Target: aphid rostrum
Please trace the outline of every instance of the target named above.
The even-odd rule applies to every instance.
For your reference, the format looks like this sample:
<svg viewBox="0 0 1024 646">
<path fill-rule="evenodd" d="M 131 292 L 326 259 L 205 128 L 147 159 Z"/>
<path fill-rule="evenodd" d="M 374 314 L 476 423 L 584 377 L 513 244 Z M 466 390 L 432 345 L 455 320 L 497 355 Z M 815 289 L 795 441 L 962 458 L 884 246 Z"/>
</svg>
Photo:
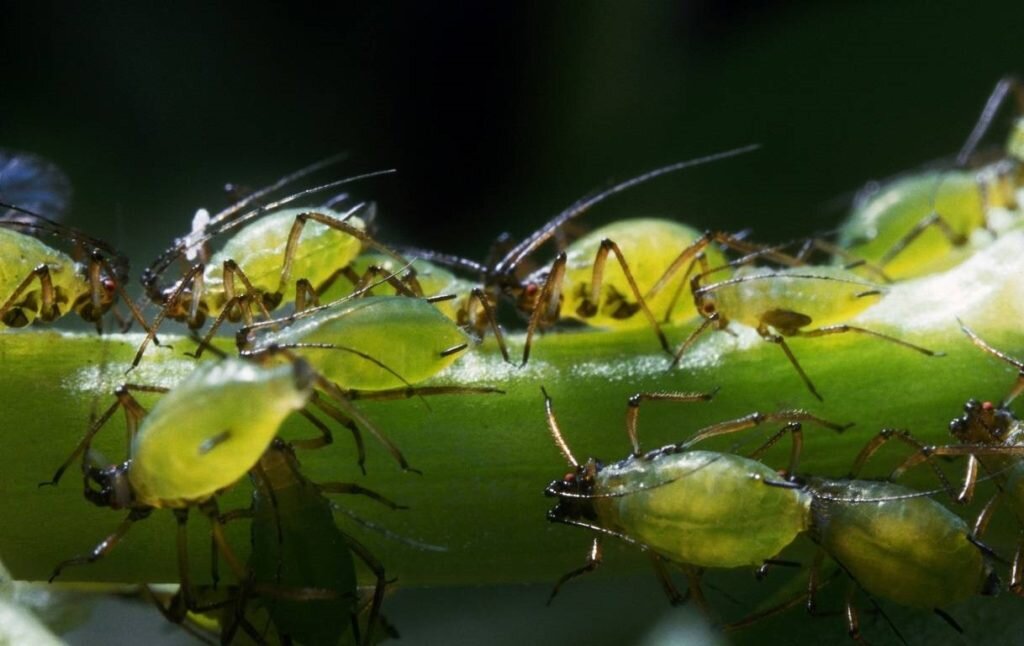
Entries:
<svg viewBox="0 0 1024 646">
<path fill-rule="evenodd" d="M 563 576 L 552 591 L 552 598 L 566 581 L 596 569 L 602 558 L 600 538 L 609 534 L 651 553 L 657 576 L 672 601 L 682 600 L 664 567 L 667 561 L 684 569 L 689 581 L 689 595 L 704 607 L 697 568 L 762 567 L 805 530 L 810 496 L 798 490 L 764 487 L 759 481 L 779 478 L 777 472 L 756 459 L 787 433 L 794 443 L 788 470 L 796 470 L 802 438 L 799 421 L 810 421 L 838 432 L 846 428 L 801 410 L 784 410 L 766 414 L 758 413 L 704 427 L 684 443 L 667 446 L 645 453 L 640 452 L 636 421 L 641 401 L 707 401 L 712 395 L 700 393 L 640 393 L 630 398 L 625 426 L 634 450 L 626 459 L 606 465 L 592 457 L 582 464 L 574 457 L 559 428 L 550 398 L 545 394 L 547 422 L 555 443 L 573 470 L 547 487 L 545 494 L 559 501 L 548 513 L 548 520 L 586 528 L 596 533 L 585 565 Z M 733 433 L 771 422 L 787 423 L 748 458 L 737 455 L 692 449 L 695 444 L 709 438 Z"/>
</svg>

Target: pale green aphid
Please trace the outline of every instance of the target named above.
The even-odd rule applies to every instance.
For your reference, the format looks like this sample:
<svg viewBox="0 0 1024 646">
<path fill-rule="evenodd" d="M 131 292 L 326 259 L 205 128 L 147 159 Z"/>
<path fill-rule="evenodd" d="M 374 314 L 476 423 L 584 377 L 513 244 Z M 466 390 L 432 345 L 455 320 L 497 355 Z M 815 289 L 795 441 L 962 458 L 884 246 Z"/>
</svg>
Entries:
<svg viewBox="0 0 1024 646">
<path fill-rule="evenodd" d="M 754 328 L 764 340 L 778 345 L 812 394 L 818 399 L 822 398 L 788 346 L 786 337 L 817 337 L 848 333 L 869 335 L 932 356 L 941 354 L 880 332 L 844 323 L 876 302 L 883 289 L 840 267 L 794 267 L 775 270 L 741 267 L 732 278 L 708 284 L 703 283 L 715 270 L 699 274 L 692 279 L 691 292 L 698 311 L 704 320 L 675 351 L 674 366 L 702 334 L 711 329 L 724 330 L 734 321 Z"/>
<path fill-rule="evenodd" d="M 762 480 L 778 480 L 778 473 L 755 459 L 789 432 L 795 445 L 789 469 L 794 470 L 802 437 L 798 421 L 809 420 L 837 431 L 846 428 L 800 410 L 785 410 L 767 414 L 757 413 L 703 428 L 685 442 L 641 454 L 636 427 L 639 403 L 652 400 L 699 401 L 711 399 L 711 394 L 650 393 L 631 396 L 626 427 L 634 449 L 630 457 L 607 466 L 592 458 L 581 464 L 573 455 L 559 430 L 550 399 L 545 395 L 548 425 L 556 443 L 573 470 L 547 487 L 545 494 L 559 501 L 548 513 L 548 520 L 587 528 L 597 533 L 586 565 L 561 577 L 552 594 L 552 598 L 566 581 L 595 569 L 601 561 L 600 536 L 609 534 L 656 554 L 655 565 L 660 580 L 673 600 L 680 599 L 662 566 L 667 561 L 683 568 L 689 579 L 690 593 L 703 605 L 697 568 L 759 567 L 770 561 L 806 529 L 811 496 L 803 490 L 763 487 Z M 692 446 L 706 438 L 733 433 L 776 420 L 788 423 L 748 458 L 732 454 L 692 450 Z"/>
<path fill-rule="evenodd" d="M 268 319 L 272 310 L 287 302 L 294 302 L 299 311 L 316 302 L 318 290 L 330 282 L 366 247 L 373 247 L 404 263 L 404 259 L 366 234 L 364 221 L 357 217 L 368 205 L 358 204 L 342 213 L 322 206 L 281 208 L 314 192 L 391 172 L 385 171 L 361 175 L 312 188 L 247 211 L 243 211 L 268 193 L 327 164 L 329 160 L 298 171 L 212 217 L 210 226 L 181 239 L 146 269 L 142 281 L 150 298 L 162 308 L 153 325 L 154 332 L 166 317 L 185 322 L 193 329 L 201 327 L 211 316 L 215 320 L 204 341 L 208 341 L 224 321 L 253 323 L 253 311 Z M 170 285 L 161 284 L 162 274 L 177 260 L 202 248 L 213 238 L 228 233 L 232 234 L 222 248 L 205 262 L 201 260 L 192 265 L 182 278 Z M 151 334 L 137 352 L 133 366 L 140 361 Z M 413 292 L 418 293 L 416 283 L 411 280 Z"/>
<path fill-rule="evenodd" d="M 850 254 L 873 264 L 892 280 L 906 279 L 948 269 L 969 257 L 972 237 L 979 232 L 992 229 L 989 212 L 994 208 L 1018 210 L 1017 192 L 1024 184 L 1024 119 L 1017 118 L 1005 145 L 1003 159 L 976 169 L 967 168 L 972 155 L 991 124 L 1000 106 L 1011 92 L 1016 96 L 1019 112 L 1024 109 L 1024 93 L 1016 79 L 1008 78 L 1000 81 L 993 91 L 974 129 L 956 158 L 956 168 L 939 171 L 927 171 L 902 177 L 878 187 L 872 185 L 857 197 L 853 210 L 840 230 L 838 244 Z"/>
<path fill-rule="evenodd" d="M 455 361 L 469 345 L 471 338 L 432 304 L 423 299 L 397 296 L 378 296 L 351 299 L 305 312 L 281 321 L 273 321 L 243 330 L 243 335 L 252 330 L 260 332 L 247 353 L 256 354 L 276 347 L 290 349 L 310 362 L 319 372 L 345 389 L 378 390 L 407 387 L 433 376 Z"/>
<path fill-rule="evenodd" d="M 124 409 L 131 446 L 125 463 L 99 467 L 83 459 L 86 498 L 97 505 L 129 510 L 129 514 L 114 533 L 98 544 L 90 554 L 59 563 L 51 578 L 55 578 L 64 567 L 94 561 L 104 556 L 120 541 L 134 522 L 146 517 L 156 508 L 173 508 L 183 528 L 189 508 L 197 506 L 211 519 L 215 540 L 239 577 L 244 579 L 244 571 L 224 542 L 213 496 L 242 478 L 259 461 L 286 417 L 311 402 L 328 415 L 343 422 L 355 421 L 377 435 L 377 431 L 351 406 L 333 384 L 316 373 L 304 360 L 297 359 L 284 364 L 264 365 L 232 358 L 201 365 L 173 390 L 128 384 L 116 389 L 117 400 L 97 420 L 48 484 L 55 484 L 77 456 L 87 454 L 92 439 L 120 407 Z M 148 414 L 131 392 L 166 392 Z M 299 441 L 297 445 L 318 446 L 330 442 L 330 430 L 312 418 L 324 437 Z M 187 568 L 182 568 L 182 586 L 187 587 Z M 317 388 L 326 392 L 327 397 L 317 394 Z M 405 466 L 399 452 L 394 455 Z M 184 540 L 183 530 L 179 531 L 179 540 Z M 323 404 L 327 398 L 333 406 Z"/>
</svg>

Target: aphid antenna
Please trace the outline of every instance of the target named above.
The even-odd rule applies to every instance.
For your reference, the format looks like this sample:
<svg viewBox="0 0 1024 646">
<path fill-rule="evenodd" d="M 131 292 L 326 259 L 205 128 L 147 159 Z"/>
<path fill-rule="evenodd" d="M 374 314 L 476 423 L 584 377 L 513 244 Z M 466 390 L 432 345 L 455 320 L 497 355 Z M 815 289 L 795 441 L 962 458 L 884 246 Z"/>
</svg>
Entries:
<svg viewBox="0 0 1024 646">
<path fill-rule="evenodd" d="M 650 551 L 649 546 L 636 540 L 628 535 L 593 524 L 573 519 L 560 517 L 549 512 L 547 516 L 549 520 L 572 526 L 588 529 L 600 534 L 614 537 L 645 551 Z"/>
<path fill-rule="evenodd" d="M 540 229 L 526 238 L 505 255 L 493 268 L 491 275 L 503 276 L 512 274 L 521 261 L 551 238 L 565 224 L 588 211 L 589 209 L 615 195 L 663 175 L 751 152 L 760 148 L 760 144 L 753 144 L 664 166 L 623 181 L 595 194 L 582 198 L 558 214 Z"/>
<path fill-rule="evenodd" d="M 415 259 L 420 259 L 456 270 L 462 271 L 468 274 L 474 274 L 482 279 L 487 275 L 489 270 L 487 266 L 476 261 L 456 255 L 400 245 L 395 247 L 396 251 L 407 257 L 411 257 Z"/>
<path fill-rule="evenodd" d="M 350 509 L 331 501 L 332 511 L 342 513 L 367 530 L 372 531 L 389 540 L 422 551 L 445 553 L 450 550 L 447 546 L 433 544 L 408 537 L 388 529 L 364 518 Z"/>
<path fill-rule="evenodd" d="M 12 225 L 34 230 L 60 238 L 68 238 L 74 242 L 90 248 L 98 250 L 110 257 L 110 261 L 118 271 L 117 276 L 119 280 L 126 280 L 128 272 L 128 261 L 125 255 L 105 242 L 93 237 L 78 229 L 56 222 L 28 209 L 0 201 L 0 207 L 15 211 L 32 217 L 33 221 L 29 222 L 0 220 L 0 226 L 7 226 Z"/>
<path fill-rule="evenodd" d="M 1001 403 L 999 407 L 1006 407 L 1022 392 L 1024 392 L 1024 362 L 1017 359 L 993 347 L 986 342 L 971 329 L 962 322 L 958 317 L 957 320 L 962 330 L 975 345 L 985 352 L 1009 364 L 1018 370 L 1018 374 L 1017 381 Z"/>
<path fill-rule="evenodd" d="M 751 275 L 732 278 L 707 285 L 701 285 L 694 291 L 702 294 L 726 287 L 748 282 L 785 278 L 791 278 L 815 280 L 830 281 L 867 287 L 871 292 L 884 293 L 877 285 L 863 281 L 836 277 L 810 274 L 783 274 L 773 273 Z"/>
<path fill-rule="evenodd" d="M 215 220 L 220 214 L 211 219 L 201 236 L 187 236 L 176 241 L 175 245 L 163 252 L 144 272 L 143 284 L 152 284 L 173 262 L 184 254 L 186 249 L 204 244 L 216 236 L 240 227 L 250 221 L 259 217 L 268 212 L 289 204 L 306 196 L 358 181 L 396 173 L 398 169 L 386 169 L 361 174 L 306 189 L 269 203 L 257 207 L 227 222 L 221 227 L 214 227 Z"/>
<path fill-rule="evenodd" d="M 553 401 L 543 386 L 540 387 L 545 400 L 545 408 L 547 423 L 550 432 L 556 445 L 571 467 L 578 469 L 580 465 L 564 438 L 559 427 L 553 408 Z"/>
<path fill-rule="evenodd" d="M 1020 79 L 1014 76 L 1008 76 L 1003 78 L 997 83 L 985 104 L 974 128 L 956 157 L 956 166 L 961 167 L 966 166 L 981 140 L 985 135 L 1006 98 L 1012 91 L 1018 107 L 1018 112 L 1024 113 L 1024 87 L 1021 83 Z"/>
</svg>

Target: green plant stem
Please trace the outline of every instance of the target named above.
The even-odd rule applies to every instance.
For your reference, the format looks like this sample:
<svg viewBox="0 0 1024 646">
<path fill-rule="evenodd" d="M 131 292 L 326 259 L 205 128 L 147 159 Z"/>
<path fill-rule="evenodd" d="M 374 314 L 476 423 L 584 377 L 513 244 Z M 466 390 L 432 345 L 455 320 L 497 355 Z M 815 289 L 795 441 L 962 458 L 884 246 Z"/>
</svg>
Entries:
<svg viewBox="0 0 1024 646">
<path fill-rule="evenodd" d="M 351 439 L 340 429 L 332 446 L 299 454 L 305 470 L 314 481 L 355 481 L 411 508 L 392 512 L 360 497 L 343 497 L 338 504 L 405 540 L 394 540 L 338 514 L 338 522 L 369 545 L 404 585 L 471 584 L 548 581 L 581 563 L 589 538 L 583 530 L 546 523 L 544 487 L 568 469 L 546 430 L 540 386 L 551 394 L 565 437 L 579 459 L 592 455 L 610 461 L 625 457 L 629 447 L 623 424 L 627 397 L 637 391 L 721 391 L 710 404 L 648 403 L 640 412 L 641 442 L 646 449 L 684 440 L 701 425 L 760 411 L 802 407 L 830 420 L 857 425 L 841 434 L 807 425 L 801 471 L 843 477 L 862 444 L 884 427 L 908 428 L 925 442 L 946 443 L 948 423 L 968 397 L 1000 400 L 1016 373 L 971 345 L 954 319 L 959 315 L 994 346 L 1024 356 L 1024 335 L 1020 332 L 1024 236 L 1012 236 L 937 282 L 931 279 L 894 287 L 884 300 L 855 321 L 947 354 L 933 358 L 868 336 L 849 334 L 791 341 L 791 347 L 826 399 L 819 403 L 808 393 L 778 348 L 745 331 L 737 338 L 717 332 L 700 343 L 679 369 L 669 371 L 650 331 L 583 331 L 542 336 L 528 367 L 505 366 L 490 343 L 459 360 L 437 383 L 499 386 L 505 395 L 461 395 L 388 402 L 359 402 L 369 417 L 395 440 L 420 475 L 403 472 L 368 436 L 367 476 L 358 473 Z M 189 340 L 166 338 L 175 348 L 150 351 L 142 367 L 125 378 L 123 373 L 140 337 L 76 335 L 33 331 L 0 335 L 3 468 L 0 472 L 0 555 L 16 578 L 46 579 L 58 561 L 86 552 L 116 527 L 124 513 L 93 507 L 83 497 L 76 465 L 57 487 L 38 487 L 72 450 L 93 416 L 113 402 L 110 390 L 119 382 L 171 384 L 192 368 Z M 177 581 L 172 516 L 159 511 L 136 526 L 108 557 L 95 564 L 67 569 L 61 581 Z M 194 514 L 190 533 L 193 575 L 197 581 L 208 581 L 209 540 L 204 520 Z M 119 419 L 96 440 L 95 447 L 114 462 L 126 456 Z M 753 450 L 773 427 L 730 436 L 708 446 L 741 452 Z M 646 566 L 634 552 L 609 545 L 608 568 L 627 571 Z M 246 505 L 250 485 L 243 481 L 222 498 L 222 509 Z M 247 523 L 234 523 L 229 532 L 240 554 L 247 553 Z M 284 437 L 309 436 L 310 428 L 296 415 L 283 430 Z M 765 460 L 781 469 L 789 449 L 779 445 Z M 906 450 L 894 447 L 877 464 L 893 464 Z M 929 488 L 936 486 L 923 469 L 910 482 Z M 693 325 L 668 328 L 673 340 L 683 339 Z M 411 541 L 435 545 L 444 551 L 417 547 Z"/>
</svg>

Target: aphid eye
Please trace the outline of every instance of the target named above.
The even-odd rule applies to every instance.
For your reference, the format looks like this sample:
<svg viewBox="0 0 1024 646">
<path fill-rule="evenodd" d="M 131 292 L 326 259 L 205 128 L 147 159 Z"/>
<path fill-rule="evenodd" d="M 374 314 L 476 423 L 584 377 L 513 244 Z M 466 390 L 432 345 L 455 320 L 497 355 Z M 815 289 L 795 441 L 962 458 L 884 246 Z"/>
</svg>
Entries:
<svg viewBox="0 0 1024 646">
<path fill-rule="evenodd" d="M 532 295 L 536 294 L 539 289 L 538 285 L 534 283 L 531 283 L 525 286 L 525 291 L 527 295 Z"/>
<path fill-rule="evenodd" d="M 569 472 L 564 476 L 563 481 L 567 483 L 574 483 L 576 479 L 576 474 L 573 472 Z"/>
<path fill-rule="evenodd" d="M 713 314 L 715 311 L 715 305 L 712 303 L 705 303 L 702 307 L 703 311 L 708 314 Z"/>
<path fill-rule="evenodd" d="M 992 402 L 988 401 L 986 401 L 982 403 L 981 407 L 983 411 L 990 411 L 994 410 L 995 407 Z"/>
<path fill-rule="evenodd" d="M 114 293 L 116 286 L 114 279 L 110 278 L 104 278 L 101 282 L 103 289 L 109 293 Z"/>
</svg>

